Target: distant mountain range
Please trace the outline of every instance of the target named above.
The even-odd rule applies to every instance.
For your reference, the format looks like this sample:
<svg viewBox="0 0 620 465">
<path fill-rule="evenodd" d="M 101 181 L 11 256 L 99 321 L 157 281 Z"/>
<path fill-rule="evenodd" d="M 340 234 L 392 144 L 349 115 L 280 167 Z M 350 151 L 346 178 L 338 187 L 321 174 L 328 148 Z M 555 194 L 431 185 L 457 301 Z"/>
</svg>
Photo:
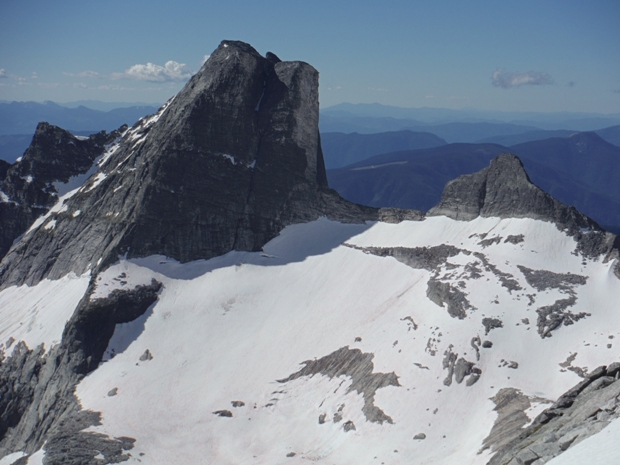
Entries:
<svg viewBox="0 0 620 465">
<path fill-rule="evenodd" d="M 537 130 L 520 134 L 510 135 L 505 135 L 486 138 L 478 141 L 480 143 L 495 143 L 506 146 L 510 146 L 524 143 L 534 141 L 560 137 L 561 138 L 569 137 L 577 132 L 569 130 Z M 620 147 L 620 125 L 618 125 L 598 130 L 592 131 L 608 142 Z"/>
<path fill-rule="evenodd" d="M 620 124 L 620 113 L 607 114 L 576 112 L 513 112 L 480 110 L 471 108 L 453 109 L 424 107 L 418 108 L 407 108 L 377 104 L 360 104 L 343 103 L 320 110 L 322 116 L 328 115 L 333 118 L 369 117 L 414 120 L 418 124 L 438 124 L 454 122 L 470 122 L 509 123 L 518 125 L 533 126 L 545 130 L 568 129 L 579 131 L 587 131 Z"/>
<path fill-rule="evenodd" d="M 0 159 L 11 162 L 20 157 L 29 145 L 36 128 L 39 122 L 46 122 L 58 126 L 68 128 L 74 133 L 80 135 L 95 133 L 103 130 L 112 131 L 124 124 L 132 125 L 141 117 L 155 113 L 159 108 L 155 106 L 135 106 L 112 109 L 108 111 L 104 111 L 88 108 L 83 105 L 71 108 L 51 102 L 40 103 L 34 102 L 1 102 L 0 107 Z M 84 103 L 95 106 L 106 107 L 106 102 L 86 101 Z"/>
<path fill-rule="evenodd" d="M 424 132 L 404 131 L 387 132 L 374 134 L 345 133 L 335 132 L 322 134 L 321 139 L 326 169 L 338 168 L 358 162 L 377 154 L 403 150 L 410 150 L 430 148 L 448 144 L 445 140 L 433 134 Z"/>
<path fill-rule="evenodd" d="M 502 152 L 516 153 L 521 158 L 532 181 L 564 203 L 572 205 L 612 231 L 620 231 L 620 168 L 620 148 L 607 142 L 595 133 L 578 133 L 566 138 L 556 138 L 530 142 L 509 147 L 496 144 L 453 144 L 427 149 L 395 152 L 379 155 L 343 168 L 328 171 L 329 184 L 345 198 L 354 202 L 370 206 L 412 208 L 426 211 L 438 202 L 446 182 L 460 175 L 474 172 L 488 165 L 492 158 Z"/>
<path fill-rule="evenodd" d="M 470 122 L 454 122 L 438 124 L 427 124 L 416 120 L 385 117 L 335 116 L 328 113 L 322 113 L 319 125 L 321 133 L 333 132 L 354 133 L 377 133 L 381 132 L 409 130 L 416 132 L 426 132 L 434 134 L 450 143 L 457 142 L 474 142 L 488 137 L 518 134 L 538 130 L 536 126 L 527 126 L 508 123 Z"/>
<path fill-rule="evenodd" d="M 151 106 L 120 108 L 105 112 L 81 106 L 76 108 L 68 108 L 52 102 L 39 103 L 33 102 L 12 102 L 0 104 L 0 135 L 25 134 L 33 134 L 39 122 L 43 121 L 55 125 L 68 128 L 75 131 L 90 131 L 113 130 L 124 124 L 132 124 L 141 117 L 156 112 L 157 108 Z"/>
<path fill-rule="evenodd" d="M 142 102 L 106 102 L 95 100 L 80 100 L 71 102 L 58 103 L 58 105 L 69 108 L 76 108 L 82 106 L 92 109 L 106 112 L 120 108 L 141 107 L 150 107 L 159 108 L 164 104 L 159 102 L 152 102 L 148 103 Z"/>
</svg>

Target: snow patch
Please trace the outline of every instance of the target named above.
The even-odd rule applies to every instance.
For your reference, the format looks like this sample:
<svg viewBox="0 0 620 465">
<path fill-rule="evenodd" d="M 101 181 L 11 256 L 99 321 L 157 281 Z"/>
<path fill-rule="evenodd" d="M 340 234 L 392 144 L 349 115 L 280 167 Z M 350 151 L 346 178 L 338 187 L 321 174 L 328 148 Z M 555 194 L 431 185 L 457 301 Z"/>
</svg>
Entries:
<svg viewBox="0 0 620 465">
<path fill-rule="evenodd" d="M 43 224 L 51 215 L 67 211 L 69 206 L 64 203 L 79 191 L 79 189 L 75 189 L 68 192 L 58 199 L 57 203 L 44 215 L 36 219 L 25 234 L 26 235 L 35 230 Z"/>
<path fill-rule="evenodd" d="M 44 464 L 45 452 L 42 448 L 40 450 L 31 455 L 28 459 L 26 463 L 26 465 L 42 465 Z"/>
<path fill-rule="evenodd" d="M 54 219 L 53 219 L 47 223 L 44 227 L 45 230 L 50 230 L 55 229 L 56 224 L 56 220 Z"/>
<path fill-rule="evenodd" d="M 87 192 L 91 191 L 97 187 L 101 182 L 107 178 L 107 174 L 103 172 L 99 172 L 95 177 L 92 182 L 88 187 L 84 188 L 82 188 L 83 192 Z"/>
<path fill-rule="evenodd" d="M 0 460 L 0 465 L 11 465 L 20 458 L 26 455 L 24 452 L 20 451 L 21 452 L 10 453 L 12 454 L 7 455 L 1 459 Z"/>
<path fill-rule="evenodd" d="M 5 203 L 9 203 L 18 204 L 15 202 L 10 200 L 10 199 L 7 194 L 0 190 L 0 202 Z"/>
<path fill-rule="evenodd" d="M 237 161 L 232 155 L 226 154 L 222 154 L 223 157 L 229 160 L 230 160 L 233 165 L 237 165 Z"/>
<path fill-rule="evenodd" d="M 24 341 L 31 350 L 41 344 L 45 344 L 46 349 L 60 342 L 64 327 L 88 287 L 90 272 L 80 276 L 71 273 L 58 280 L 43 280 L 35 286 L 12 286 L 0 291 L 0 339 L 3 343 L 0 347 L 5 347 L 5 351 L 11 353 L 16 344 L 7 344 L 11 337 L 15 342 Z"/>
</svg>

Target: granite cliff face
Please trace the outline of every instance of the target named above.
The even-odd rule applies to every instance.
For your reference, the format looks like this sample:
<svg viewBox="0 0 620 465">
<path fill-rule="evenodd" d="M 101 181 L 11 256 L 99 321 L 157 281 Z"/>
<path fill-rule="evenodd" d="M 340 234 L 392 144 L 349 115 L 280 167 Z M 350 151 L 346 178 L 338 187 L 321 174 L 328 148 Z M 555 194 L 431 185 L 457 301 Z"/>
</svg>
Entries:
<svg viewBox="0 0 620 465">
<path fill-rule="evenodd" d="M 104 267 L 117 260 L 119 255 L 130 257 L 163 254 L 183 262 L 220 255 L 232 250 L 258 250 L 287 224 L 315 219 L 323 215 L 349 220 L 378 219 L 379 210 L 348 204 L 327 187 L 318 129 L 318 72 L 304 62 L 282 62 L 273 54 L 263 57 L 243 42 L 224 41 L 187 85 L 155 115 L 144 119 L 124 134 L 122 140 L 106 154 L 98 174 L 62 205 L 42 227 L 27 236 L 14 247 L 0 266 L 2 285 L 35 283 L 46 277 L 58 278 L 70 271 L 81 274 L 91 268 Z"/>
</svg>

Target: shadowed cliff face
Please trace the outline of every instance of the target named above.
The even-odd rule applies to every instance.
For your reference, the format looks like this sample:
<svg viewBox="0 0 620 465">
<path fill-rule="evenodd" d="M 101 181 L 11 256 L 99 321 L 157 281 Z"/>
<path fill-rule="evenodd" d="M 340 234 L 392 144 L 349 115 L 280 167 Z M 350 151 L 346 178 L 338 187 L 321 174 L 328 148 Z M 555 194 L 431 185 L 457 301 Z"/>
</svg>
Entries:
<svg viewBox="0 0 620 465">
<path fill-rule="evenodd" d="M 318 131 L 318 71 L 304 62 L 283 62 L 270 53 L 270 59 L 262 57 L 250 46 L 242 42 L 224 41 L 187 85 L 155 115 L 145 118 L 125 133 L 117 148 L 109 153 L 98 172 L 55 213 L 50 215 L 48 228 L 43 225 L 16 244 L 0 265 L 0 279 L 3 286 L 25 283 L 33 284 L 46 277 L 56 279 L 71 271 L 78 274 L 107 265 L 126 253 L 129 257 L 163 254 L 183 262 L 214 257 L 232 250 L 257 251 L 288 224 L 312 220 L 324 215 L 346 219 L 361 214 L 367 219 L 377 218 L 377 210 L 350 204 L 328 190 Z"/>
</svg>

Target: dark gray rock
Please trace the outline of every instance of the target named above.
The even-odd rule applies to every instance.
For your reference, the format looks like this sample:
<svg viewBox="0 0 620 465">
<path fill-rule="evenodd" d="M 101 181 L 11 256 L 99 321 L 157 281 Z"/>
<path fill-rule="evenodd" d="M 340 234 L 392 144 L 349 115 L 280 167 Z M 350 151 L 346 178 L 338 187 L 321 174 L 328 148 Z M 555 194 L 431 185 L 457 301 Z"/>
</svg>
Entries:
<svg viewBox="0 0 620 465">
<path fill-rule="evenodd" d="M 553 304 L 541 307 L 536 310 L 538 314 L 537 323 L 537 329 L 541 338 L 551 337 L 551 331 L 555 330 L 563 324 L 567 326 L 573 324 L 578 321 L 591 315 L 585 312 L 573 313 L 567 310 L 570 307 L 574 306 L 577 300 L 575 296 L 571 294 L 568 298 L 556 300 Z"/>
<path fill-rule="evenodd" d="M 482 240 L 477 244 L 485 248 L 486 248 L 492 245 L 498 244 L 502 241 L 502 237 L 498 236 L 491 238 Z"/>
<path fill-rule="evenodd" d="M 504 243 L 511 243 L 516 245 L 517 244 L 524 242 L 524 237 L 523 233 L 518 235 L 509 235 L 504 241 Z"/>
<path fill-rule="evenodd" d="M 512 291 L 521 290 L 522 288 L 512 274 L 499 270 L 496 266 L 489 262 L 489 261 L 485 255 L 479 252 L 474 252 L 473 255 L 480 260 L 485 270 L 490 272 L 494 274 L 499 280 L 501 285 L 509 291 L 510 294 Z"/>
<path fill-rule="evenodd" d="M 557 273 L 546 270 L 534 270 L 518 264 L 518 269 L 522 272 L 528 284 L 540 292 L 550 289 L 557 289 L 569 294 L 575 286 L 586 284 L 588 277 L 569 273 Z"/>
<path fill-rule="evenodd" d="M 466 386 L 469 387 L 475 384 L 480 378 L 480 374 L 478 374 L 474 373 L 470 375 L 466 382 Z"/>
<path fill-rule="evenodd" d="M 60 423 L 45 445 L 45 455 L 44 464 L 49 465 L 96 465 L 118 463 L 128 461 L 131 455 L 126 453 L 134 448 L 135 439 L 127 437 L 112 438 L 102 434 L 82 431 L 83 429 L 101 424 L 101 416 L 98 412 L 86 411 L 80 411 L 68 417 Z"/>
<path fill-rule="evenodd" d="M 476 358 L 478 362 L 480 359 L 480 347 L 482 342 L 479 336 L 476 336 L 471 339 L 470 343 L 471 347 L 475 350 L 476 354 Z"/>
<path fill-rule="evenodd" d="M 527 415 L 523 412 L 531 406 L 530 399 L 519 390 L 512 388 L 502 388 L 491 400 L 496 404 L 494 411 L 497 411 L 498 416 L 489 434 L 483 441 L 483 450 L 490 448 L 497 451 L 515 439 L 521 433 L 522 429 L 529 421 Z"/>
<path fill-rule="evenodd" d="M 462 383 L 466 376 L 470 376 L 473 372 L 472 370 L 475 364 L 466 360 L 461 356 L 457 361 L 454 367 L 454 379 L 458 384 Z"/>
<path fill-rule="evenodd" d="M 281 383 L 287 383 L 303 376 L 313 376 L 318 374 L 332 378 L 343 376 L 350 377 L 352 382 L 346 392 L 356 391 L 364 397 L 364 405 L 362 411 L 368 421 L 379 423 L 393 423 L 392 419 L 374 404 L 375 393 L 378 389 L 389 386 L 400 386 L 396 373 L 373 373 L 374 365 L 372 360 L 375 356 L 371 353 L 364 353 L 358 349 L 350 349 L 346 346 L 322 358 L 303 362 L 304 367 L 300 370 L 283 379 L 277 381 Z M 336 423 L 336 414 L 333 419 Z M 339 409 L 338 415 L 343 410 Z M 339 420 L 343 418 L 339 415 Z"/>
<path fill-rule="evenodd" d="M 489 333 L 492 329 L 501 328 L 503 327 L 503 322 L 500 320 L 496 318 L 483 318 L 482 323 L 482 324 L 485 328 L 485 335 L 488 335 Z"/>
<path fill-rule="evenodd" d="M 447 311 L 453 318 L 464 319 L 467 315 L 467 310 L 473 310 L 475 309 L 468 300 L 464 292 L 448 283 L 446 283 L 431 277 L 428 282 L 427 287 L 427 297 L 439 306 L 444 308 L 444 303 L 447 304 Z"/>
<path fill-rule="evenodd" d="M 442 361 L 442 365 L 444 370 L 448 370 L 448 374 L 442 383 L 446 386 L 451 386 L 454 373 L 454 369 L 455 365 L 458 355 L 452 352 L 452 345 L 444 353 L 444 358 Z"/>
<path fill-rule="evenodd" d="M 231 411 L 227 410 L 217 410 L 219 411 L 214 411 L 213 414 L 214 414 L 221 417 L 226 417 L 230 418 L 234 416 L 233 415 Z"/>
<path fill-rule="evenodd" d="M 4 437 L 9 429 L 17 426 L 21 418 L 32 402 L 43 366 L 45 365 L 44 348 L 40 346 L 33 350 L 28 349 L 25 343 L 20 341 L 14 349 L 12 355 L 0 363 L 0 438 Z"/>
<path fill-rule="evenodd" d="M 356 429 L 355 424 L 352 422 L 354 421 L 349 420 L 343 424 L 343 429 L 345 432 L 352 431 L 352 430 L 355 431 Z"/>
<path fill-rule="evenodd" d="M 528 284 L 540 292 L 552 289 L 558 289 L 561 293 L 569 295 L 566 299 L 558 299 L 553 304 L 536 309 L 538 315 L 537 322 L 538 333 L 542 338 L 551 337 L 551 332 L 563 325 L 570 325 L 590 315 L 589 313 L 582 312 L 575 314 L 567 310 L 569 308 L 575 305 L 577 301 L 577 295 L 574 289 L 577 286 L 586 284 L 587 280 L 587 276 L 583 276 L 570 273 L 557 273 L 546 270 L 534 270 L 518 264 L 518 269 L 522 272 Z"/>
<path fill-rule="evenodd" d="M 153 359 L 153 356 L 149 349 L 146 349 L 145 351 L 139 358 L 140 361 L 148 361 Z"/>
<path fill-rule="evenodd" d="M 426 439 L 426 434 L 424 433 L 418 433 L 412 438 L 415 440 L 422 440 Z"/>
<path fill-rule="evenodd" d="M 382 257 L 392 257 L 408 266 L 417 269 L 425 269 L 433 272 L 446 263 L 447 259 L 465 251 L 450 245 L 442 245 L 431 247 L 417 247 L 413 248 L 399 247 L 362 247 L 346 244 L 347 246 L 355 249 L 364 251 L 366 253 Z"/>
</svg>

